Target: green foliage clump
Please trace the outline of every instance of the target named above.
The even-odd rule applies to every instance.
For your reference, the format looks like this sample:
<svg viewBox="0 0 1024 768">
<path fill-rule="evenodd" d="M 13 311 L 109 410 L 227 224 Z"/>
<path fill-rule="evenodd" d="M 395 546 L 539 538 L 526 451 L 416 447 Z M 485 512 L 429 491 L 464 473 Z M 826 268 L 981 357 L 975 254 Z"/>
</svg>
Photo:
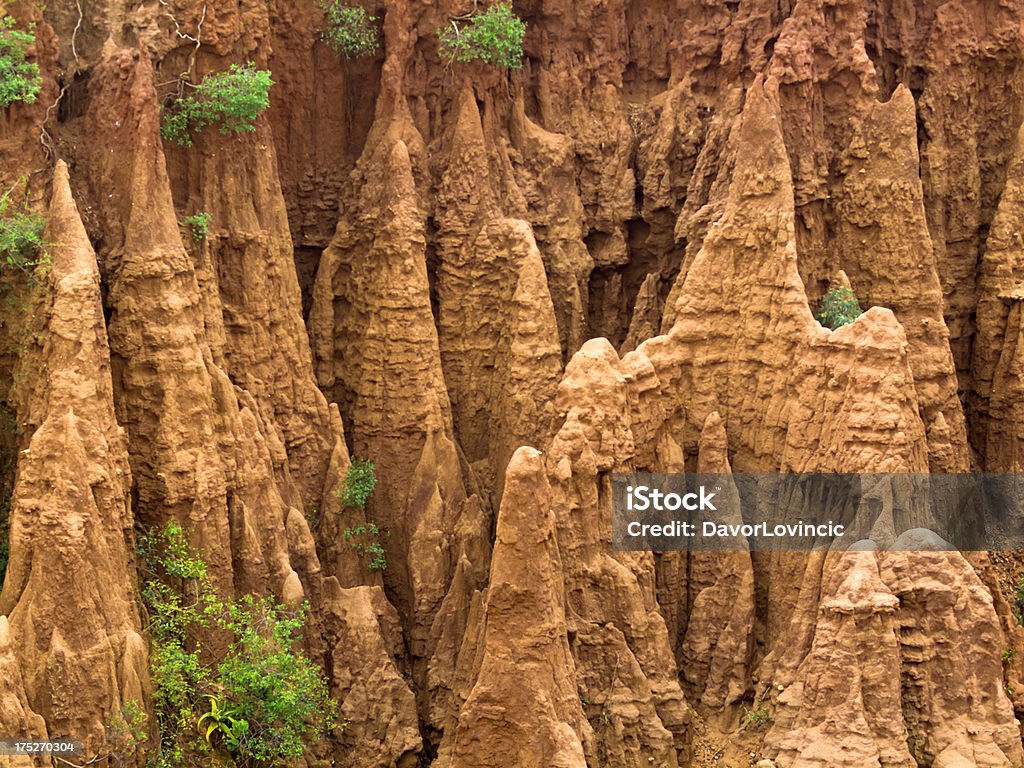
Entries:
<svg viewBox="0 0 1024 768">
<path fill-rule="evenodd" d="M 345 529 L 342 534 L 344 539 L 349 542 L 355 550 L 363 559 L 368 561 L 366 566 L 371 570 L 385 570 L 387 566 L 386 554 L 380 540 L 388 535 L 387 531 L 382 531 L 375 523 L 371 522 L 367 524 Z"/>
<path fill-rule="evenodd" d="M 467 23 L 461 26 L 454 19 L 448 27 L 437 29 L 441 55 L 450 61 L 469 62 L 479 60 L 485 63 L 516 70 L 522 66 L 523 45 L 527 24 L 514 13 L 510 2 L 498 2 L 483 12 L 475 11 L 466 17 Z"/>
<path fill-rule="evenodd" d="M 765 704 L 761 703 L 756 706 L 746 711 L 743 718 L 745 726 L 755 728 L 762 728 L 769 724 L 772 720 L 771 712 Z"/>
<path fill-rule="evenodd" d="M 362 509 L 375 488 L 377 483 L 374 462 L 367 460 L 354 460 L 348 469 L 340 495 L 343 505 L 347 507 L 356 507 Z"/>
<path fill-rule="evenodd" d="M 249 132 L 255 131 L 255 120 L 269 105 L 269 90 L 274 83 L 269 70 L 257 70 L 254 63 L 250 62 L 245 66 L 231 65 L 228 71 L 207 75 L 197 87 L 192 95 L 178 97 L 170 107 L 164 110 L 161 133 L 164 138 L 186 146 L 192 146 L 194 133 L 210 125 L 218 125 L 221 134 Z"/>
<path fill-rule="evenodd" d="M 1019 577 L 1014 589 L 1012 612 L 1019 625 L 1024 625 L 1024 572 Z"/>
<path fill-rule="evenodd" d="M 15 20 L 9 16 L 0 19 L 0 108 L 5 108 L 18 100 L 29 104 L 34 103 L 41 88 L 42 81 L 38 64 L 27 61 L 28 48 L 36 42 L 31 26 L 27 32 L 14 29 Z"/>
<path fill-rule="evenodd" d="M 208 576 L 205 562 L 192 555 L 181 526 L 173 522 L 142 537 L 140 550 L 151 572 L 142 592 L 149 616 L 148 632 L 151 642 L 151 676 L 155 687 L 154 700 L 162 747 L 158 768 L 173 768 L 185 764 L 209 764 L 213 756 L 239 767 L 275 765 L 295 760 L 335 724 L 335 706 L 319 668 L 296 649 L 308 606 L 290 612 L 270 598 L 247 596 L 232 600 L 220 597 Z M 214 633 L 229 638 L 226 651 L 217 654 L 202 646 L 202 637 Z"/>
<path fill-rule="evenodd" d="M 29 271 L 39 263 L 40 255 L 44 248 L 43 233 L 45 228 L 46 220 L 43 215 L 14 209 L 9 191 L 0 195 L 0 254 L 3 258 L 3 263 L 12 268 Z"/>
<path fill-rule="evenodd" d="M 108 723 L 105 736 L 105 744 L 108 750 L 107 757 L 112 766 L 137 766 L 138 750 L 144 745 L 148 738 L 146 727 L 147 716 L 143 707 L 137 701 L 129 700 L 123 704 L 119 711 Z"/>
<path fill-rule="evenodd" d="M 193 239 L 196 243 L 200 243 L 206 238 L 212 217 L 208 212 L 202 211 L 193 215 L 186 217 L 182 223 L 188 228 Z"/>
<path fill-rule="evenodd" d="M 834 330 L 852 322 L 863 313 L 858 301 L 852 290 L 844 286 L 839 286 L 829 290 L 823 298 L 818 311 L 815 315 L 815 319 L 824 326 Z"/>
<path fill-rule="evenodd" d="M 321 33 L 323 40 L 337 53 L 347 59 L 375 56 L 379 50 L 380 46 L 376 17 L 368 15 L 363 7 L 346 5 L 338 0 L 322 0 L 321 7 L 325 15 L 326 27 Z"/>
</svg>

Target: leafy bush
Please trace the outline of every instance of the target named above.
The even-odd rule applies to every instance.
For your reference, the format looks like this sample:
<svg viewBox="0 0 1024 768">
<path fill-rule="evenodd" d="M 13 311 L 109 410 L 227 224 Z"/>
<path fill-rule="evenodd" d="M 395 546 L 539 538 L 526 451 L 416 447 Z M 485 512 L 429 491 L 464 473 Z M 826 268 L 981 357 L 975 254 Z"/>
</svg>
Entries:
<svg viewBox="0 0 1024 768">
<path fill-rule="evenodd" d="M 197 244 L 201 242 L 207 237 L 209 224 L 213 217 L 208 213 L 203 211 L 185 218 L 183 225 L 188 227 L 192 237 Z"/>
<path fill-rule="evenodd" d="M 467 23 L 461 27 L 454 19 L 448 27 L 437 29 L 441 55 L 451 61 L 469 62 L 479 60 L 489 64 L 514 69 L 521 68 L 523 54 L 522 47 L 527 25 L 514 13 L 510 2 L 500 2 L 481 12 L 476 10 L 466 18 Z"/>
<path fill-rule="evenodd" d="M 172 522 L 161 530 L 142 537 L 140 549 L 151 572 L 142 593 L 149 613 L 151 676 L 155 687 L 154 698 L 161 743 L 160 768 L 175 768 L 183 764 L 209 764 L 213 752 L 239 766 L 272 765 L 300 758 L 305 748 L 334 726 L 335 707 L 319 668 L 294 649 L 305 621 L 306 607 L 290 612 L 270 598 L 246 596 L 231 601 L 221 598 L 208 577 L 205 562 L 191 554 L 181 526 Z M 230 640 L 227 650 L 217 658 L 200 644 L 203 631 L 224 633 Z M 167 583 L 179 579 L 185 588 L 181 591 Z"/>
<path fill-rule="evenodd" d="M 359 6 L 344 5 L 340 0 L 322 0 L 321 7 L 324 12 L 327 27 L 321 33 L 323 40 L 337 53 L 347 59 L 375 56 L 380 47 L 376 16 L 367 16 L 365 9 Z"/>
<path fill-rule="evenodd" d="M 34 103 L 41 88 L 42 81 L 38 64 L 27 61 L 27 52 L 29 47 L 34 44 L 36 39 L 31 27 L 27 32 L 14 29 L 15 20 L 11 16 L 0 18 L 0 108 L 5 108 L 18 100 L 29 104 Z"/>
<path fill-rule="evenodd" d="M 161 133 L 163 137 L 185 146 L 192 146 L 192 135 L 210 125 L 219 125 L 221 134 L 255 131 L 255 119 L 269 106 L 269 89 L 274 83 L 268 70 L 256 70 L 254 63 L 250 62 L 244 67 L 234 64 L 225 72 L 207 75 L 195 89 L 194 95 L 178 97 L 171 106 L 164 111 Z"/>
<path fill-rule="evenodd" d="M 364 560 L 368 559 L 367 567 L 372 570 L 385 570 L 387 566 L 386 553 L 379 540 L 389 534 L 385 531 L 381 531 L 377 525 L 371 522 L 367 524 L 345 529 L 342 534 L 344 539 L 350 542 L 353 548 Z"/>
<path fill-rule="evenodd" d="M 770 711 L 767 706 L 761 703 L 745 712 L 743 718 L 745 727 L 760 728 L 769 724 L 772 720 L 772 716 Z"/>
<path fill-rule="evenodd" d="M 852 290 L 844 286 L 839 286 L 829 290 L 823 298 L 818 311 L 815 315 L 815 319 L 824 326 L 834 330 L 852 322 L 863 313 L 858 301 Z"/>
<path fill-rule="evenodd" d="M 110 764 L 114 766 L 137 766 L 137 750 L 144 745 L 148 738 L 146 727 L 147 716 L 144 709 L 137 701 L 129 700 L 123 704 L 119 711 L 108 723 L 105 736 L 105 744 L 108 751 L 107 756 Z"/>
<path fill-rule="evenodd" d="M 40 254 L 44 248 L 43 233 L 45 228 L 46 220 L 43 215 L 24 211 L 14 210 L 9 191 L 0 195 L 0 254 L 9 267 L 28 271 L 38 264 Z"/>
<path fill-rule="evenodd" d="M 370 460 L 354 460 L 348 469 L 340 496 L 343 505 L 347 507 L 356 507 L 362 509 L 375 488 L 377 483 L 374 463 Z"/>
</svg>

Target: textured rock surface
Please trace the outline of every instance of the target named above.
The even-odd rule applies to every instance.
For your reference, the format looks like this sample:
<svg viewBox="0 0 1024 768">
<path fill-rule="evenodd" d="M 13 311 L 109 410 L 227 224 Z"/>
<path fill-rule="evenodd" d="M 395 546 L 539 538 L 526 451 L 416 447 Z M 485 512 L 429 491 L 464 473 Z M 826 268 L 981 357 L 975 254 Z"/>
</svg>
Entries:
<svg viewBox="0 0 1024 768">
<path fill-rule="evenodd" d="M 1024 637 L 1010 609 L 1021 566 L 1015 558 L 887 551 L 835 554 L 612 553 L 610 546 L 611 473 L 624 470 L 745 472 L 1018 471 L 1024 464 L 1024 379 L 1022 2 L 844 0 L 664 2 L 538 0 L 513 4 L 528 25 L 521 71 L 441 61 L 435 32 L 471 5 L 383 0 L 364 7 L 381 22 L 381 52 L 343 61 L 319 39 L 323 13 L 316 2 L 52 1 L 2 5 L 23 24 L 34 23 L 44 86 L 35 105 L 16 104 L 0 113 L 0 188 L 48 216 L 52 270 L 34 282 L 0 267 L 0 492 L 12 550 L 0 599 L 0 735 L 79 736 L 101 766 L 105 727 L 122 702 L 150 696 L 132 532 L 179 519 L 222 590 L 311 603 L 305 647 L 322 666 L 349 727 L 309 758 L 343 766 L 645 767 L 694 765 L 1020 767 Z M 189 80 L 250 60 L 273 71 L 271 106 L 249 134 L 203 131 L 189 149 L 159 138 L 160 108 Z M 811 313 L 829 286 L 847 281 L 866 313 L 831 333 Z M 365 509 L 343 508 L 339 495 L 352 460 L 372 459 L 380 482 Z M 386 570 L 370 570 L 343 532 L 372 521 L 385 530 Z M 209 235 L 197 243 L 178 222 L 202 210 L 211 215 Z M 747 714 L 763 707 L 773 720 L 760 728 Z"/>
<path fill-rule="evenodd" d="M 115 418 L 110 355 L 100 299 L 100 282 L 94 254 L 71 194 L 67 166 L 60 163 L 55 173 L 46 239 L 53 244 L 52 269 L 38 292 L 45 340 L 21 363 L 39 378 L 19 387 L 23 405 L 20 411 L 32 436 L 20 457 L 10 513 L 11 558 L 0 599 L 0 665 L 6 681 L 2 720 L 4 729 L 41 738 L 77 738 L 94 753 L 103 749 L 106 725 L 127 701 L 143 704 L 148 694 L 147 652 L 135 599 L 134 550 L 130 501 L 131 478 L 125 433 Z M 72 601 L 64 590 L 71 584 L 76 594 Z"/>
</svg>

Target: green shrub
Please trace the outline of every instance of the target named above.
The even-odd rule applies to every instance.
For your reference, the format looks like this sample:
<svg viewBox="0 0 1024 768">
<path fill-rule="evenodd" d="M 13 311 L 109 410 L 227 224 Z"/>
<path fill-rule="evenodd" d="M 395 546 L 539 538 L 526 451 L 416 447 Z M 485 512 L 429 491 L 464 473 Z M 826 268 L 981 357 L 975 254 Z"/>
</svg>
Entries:
<svg viewBox="0 0 1024 768">
<path fill-rule="evenodd" d="M 437 30 L 441 55 L 450 61 L 469 62 L 479 60 L 492 65 L 515 69 L 522 67 L 522 47 L 527 25 L 514 13 L 510 2 L 500 2 L 482 12 L 475 11 L 465 18 L 467 24 L 461 25 L 454 19 L 449 26 Z"/>
<path fill-rule="evenodd" d="M 743 720 L 745 726 L 755 728 L 761 728 L 767 725 L 771 722 L 772 718 L 771 712 L 765 704 L 761 703 L 756 706 L 748 710 L 744 714 Z"/>
<path fill-rule="evenodd" d="M 41 253 L 44 249 L 43 233 L 45 228 L 46 220 L 43 215 L 14 209 L 9 192 L 5 192 L 0 197 L 0 252 L 6 265 L 12 268 L 29 271 L 39 263 Z"/>
<path fill-rule="evenodd" d="M 379 50 L 380 46 L 377 24 L 377 17 L 367 15 L 365 9 L 359 6 L 344 5 L 340 0 L 322 0 L 321 7 L 325 15 L 326 27 L 321 33 L 322 39 L 337 53 L 347 59 L 375 56 Z"/>
<path fill-rule="evenodd" d="M 1019 575 L 1014 591 L 1012 610 L 1014 616 L 1019 624 L 1024 625 L 1024 573 Z"/>
<path fill-rule="evenodd" d="M 5 108 L 18 100 L 29 104 L 34 103 L 41 88 L 42 81 L 38 64 L 26 61 L 28 48 L 36 42 L 31 26 L 27 32 L 14 29 L 15 20 L 8 16 L 0 19 L 0 108 Z"/>
<path fill-rule="evenodd" d="M 365 525 L 361 525 L 351 528 L 346 528 L 343 532 L 343 539 L 349 542 L 353 548 L 363 559 L 368 561 L 366 566 L 371 570 L 385 570 L 387 566 L 386 554 L 380 540 L 388 535 L 387 531 L 382 531 L 375 523 L 371 522 Z"/>
<path fill-rule="evenodd" d="M 118 713 L 112 717 L 106 728 L 105 741 L 109 763 L 114 766 L 137 766 L 137 751 L 144 745 L 148 738 L 146 727 L 147 716 L 143 706 L 136 701 L 130 700 L 122 705 Z"/>
<path fill-rule="evenodd" d="M 824 326 L 834 330 L 852 322 L 863 313 L 858 301 L 852 290 L 844 286 L 839 286 L 829 290 L 823 298 L 818 311 L 815 315 L 815 319 Z"/>
<path fill-rule="evenodd" d="M 343 505 L 347 507 L 356 507 L 362 509 L 375 488 L 377 483 L 374 463 L 370 460 L 354 460 L 348 469 L 340 496 Z"/>
<path fill-rule="evenodd" d="M 185 764 L 210 764 L 215 754 L 240 767 L 277 765 L 295 760 L 335 724 L 335 706 L 319 668 L 296 649 L 308 606 L 290 612 L 270 598 L 259 599 L 249 595 L 233 600 L 221 599 L 208 576 L 205 562 L 191 554 L 180 525 L 172 522 L 161 530 L 142 536 L 140 550 L 150 571 L 142 593 L 149 617 L 151 676 L 155 688 L 154 701 L 162 746 L 158 768 L 172 768 Z M 217 632 L 230 638 L 227 650 L 217 656 L 200 644 L 203 633 Z M 181 582 L 183 589 L 170 585 L 171 580 Z"/>
<path fill-rule="evenodd" d="M 218 125 L 222 134 L 255 131 L 255 120 L 269 105 L 269 90 L 274 83 L 268 70 L 257 70 L 251 61 L 244 67 L 234 64 L 225 72 L 207 75 L 194 90 L 194 94 L 177 98 L 172 105 L 164 110 L 161 132 L 164 138 L 186 146 L 192 146 L 193 134 L 210 125 Z"/>
<path fill-rule="evenodd" d="M 196 243 L 200 243 L 207 237 L 209 224 L 213 217 L 209 213 L 202 211 L 186 218 L 182 223 L 188 228 L 193 239 Z"/>
</svg>

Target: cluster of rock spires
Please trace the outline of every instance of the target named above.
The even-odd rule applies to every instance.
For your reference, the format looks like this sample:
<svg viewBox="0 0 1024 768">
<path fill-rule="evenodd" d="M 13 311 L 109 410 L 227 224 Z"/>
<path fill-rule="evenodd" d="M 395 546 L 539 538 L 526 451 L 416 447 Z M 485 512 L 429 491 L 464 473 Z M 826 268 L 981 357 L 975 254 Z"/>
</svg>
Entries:
<svg viewBox="0 0 1024 768">
<path fill-rule="evenodd" d="M 36 206 L 47 206 L 51 267 L 25 301 L 1 307 L 0 391 L 17 421 L 9 436 L 17 466 L 10 509 L 10 561 L 0 598 L 0 736 L 75 737 L 100 755 L 107 725 L 124 702 L 152 696 L 136 574 L 135 532 L 178 519 L 223 592 L 265 594 L 313 606 L 306 640 L 349 724 L 336 743 L 309 756 L 309 766 L 476 768 L 632 768 L 750 764 L 766 758 L 779 768 L 1022 768 L 1019 711 L 1024 713 L 1024 634 L 1012 616 L 1001 571 L 985 554 L 880 551 L 845 554 L 613 553 L 610 548 L 610 476 L 617 471 L 1015 472 L 1024 470 L 1024 143 L 1023 2 L 956 0 L 895 4 L 863 0 L 700 2 L 555 0 L 515 3 L 528 25 L 525 68 L 516 72 L 439 61 L 433 32 L 468 3 L 386 0 L 370 8 L 383 22 L 383 52 L 374 60 L 339 61 L 319 40 L 316 2 L 64 1 L 9 3 L 7 12 L 35 25 L 45 89 L 38 102 L 0 113 L 0 182 L 26 177 Z M 160 141 L 160 103 L 192 58 L 199 74 L 251 59 L 273 71 L 272 105 L 251 136 L 203 132 L 191 150 Z M 835 281 L 848 281 L 869 312 L 831 334 L 814 320 L 810 308 Z M 342 508 L 337 494 L 352 456 L 373 458 L 380 483 L 365 512 Z M 371 519 L 386 530 L 387 571 L 370 572 L 340 532 Z M 213 218 L 201 245 L 184 239 L 177 220 L 202 209 Z M 745 711 L 768 707 L 771 722 L 754 729 Z M 44 763 L 0 756 L 0 766 Z"/>
</svg>

